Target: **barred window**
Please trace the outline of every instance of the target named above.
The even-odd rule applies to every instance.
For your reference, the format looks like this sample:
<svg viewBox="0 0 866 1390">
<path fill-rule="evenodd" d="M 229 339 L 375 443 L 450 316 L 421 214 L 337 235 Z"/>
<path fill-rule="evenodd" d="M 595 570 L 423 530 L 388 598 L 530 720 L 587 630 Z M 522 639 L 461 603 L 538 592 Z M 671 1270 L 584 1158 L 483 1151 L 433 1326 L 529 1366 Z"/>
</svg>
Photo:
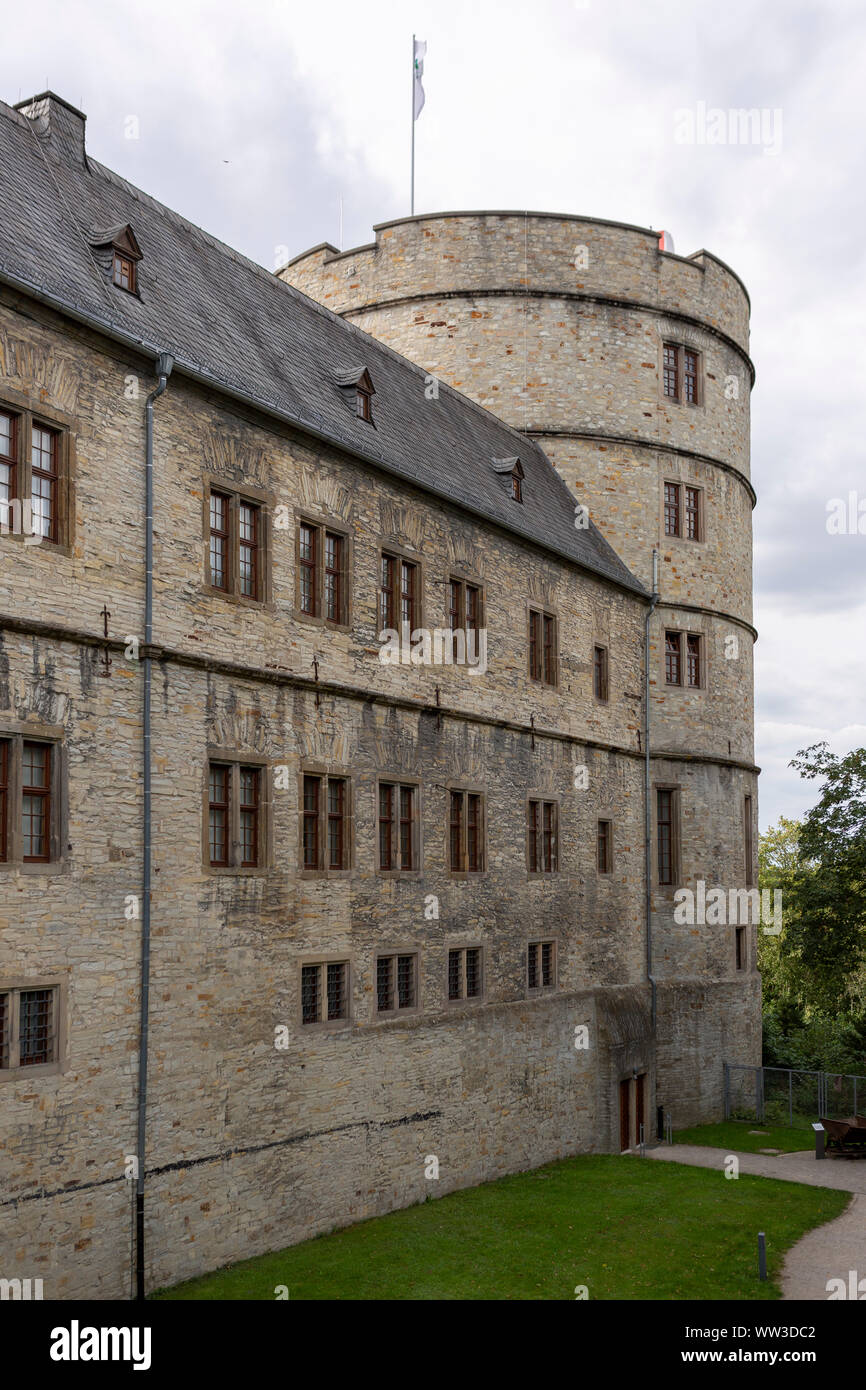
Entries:
<svg viewBox="0 0 866 1390">
<path fill-rule="evenodd" d="M 528 867 L 530 873 L 552 873 L 558 871 L 558 806 L 556 802 L 532 799 L 528 803 Z"/>
<path fill-rule="evenodd" d="M 262 866 L 265 860 L 263 825 L 262 768 L 214 759 L 208 763 L 207 826 L 208 862 L 212 868 L 248 869 Z"/>
<path fill-rule="evenodd" d="M 414 785 L 379 782 L 379 868 L 383 871 L 412 871 L 418 868 L 418 788 Z"/>
<path fill-rule="evenodd" d="M 0 988 L 0 1070 L 7 1071 L 48 1065 L 59 1061 L 59 987 Z"/>
<path fill-rule="evenodd" d="M 378 957 L 377 963 L 377 1012 L 382 1013 L 394 1013 L 415 1008 L 417 1003 L 417 957 L 413 953 Z"/>
<path fill-rule="evenodd" d="M 529 609 L 529 674 L 531 679 L 550 685 L 555 685 L 557 680 L 557 636 L 555 616 L 542 610 Z"/>
<path fill-rule="evenodd" d="M 449 865 L 451 872 L 461 873 L 465 872 L 474 873 L 480 872 L 485 868 L 483 798 L 480 793 L 452 790 L 449 795 L 450 808 L 449 821 Z"/>
<path fill-rule="evenodd" d="M 527 953 L 527 985 L 530 990 L 545 989 L 553 988 L 555 984 L 555 943 L 551 941 L 537 941 L 529 943 Z"/>
<path fill-rule="evenodd" d="M 223 593 L 260 602 L 264 595 L 263 542 L 263 509 L 259 504 L 239 495 L 211 488 L 208 495 L 208 577 L 210 586 Z"/>
<path fill-rule="evenodd" d="M 323 962 L 303 965 L 301 971 L 301 1016 L 303 1024 L 348 1020 L 349 1014 L 348 973 L 348 961 L 333 962 Z"/>
<path fill-rule="evenodd" d="M 456 1000 L 480 997 L 482 993 L 482 963 L 480 947 L 465 947 L 448 950 L 448 1000 Z"/>
</svg>

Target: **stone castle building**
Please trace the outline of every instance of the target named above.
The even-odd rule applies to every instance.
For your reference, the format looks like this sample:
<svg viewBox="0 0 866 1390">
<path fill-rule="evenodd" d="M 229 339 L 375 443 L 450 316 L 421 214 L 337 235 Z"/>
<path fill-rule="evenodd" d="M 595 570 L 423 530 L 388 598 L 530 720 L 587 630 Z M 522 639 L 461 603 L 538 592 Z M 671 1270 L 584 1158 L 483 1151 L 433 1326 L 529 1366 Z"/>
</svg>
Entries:
<svg viewBox="0 0 866 1390">
<path fill-rule="evenodd" d="M 409 218 L 377 228 L 375 243 L 343 254 L 322 245 L 270 275 L 94 161 L 85 151 L 85 116 L 48 92 L 0 113 L 4 216 L 0 224 L 0 708 L 0 1278 L 42 1278 L 45 1298 L 123 1298 L 386 1211 L 575 1153 L 620 1151 L 654 1135 L 665 1111 L 677 1126 L 720 1116 L 723 1062 L 760 1061 L 760 1007 L 753 927 L 677 923 L 673 895 L 680 886 L 749 887 L 754 873 L 757 771 L 753 760 L 748 298 L 739 278 L 711 254 L 671 255 L 647 229 L 569 216 L 486 212 Z"/>
</svg>

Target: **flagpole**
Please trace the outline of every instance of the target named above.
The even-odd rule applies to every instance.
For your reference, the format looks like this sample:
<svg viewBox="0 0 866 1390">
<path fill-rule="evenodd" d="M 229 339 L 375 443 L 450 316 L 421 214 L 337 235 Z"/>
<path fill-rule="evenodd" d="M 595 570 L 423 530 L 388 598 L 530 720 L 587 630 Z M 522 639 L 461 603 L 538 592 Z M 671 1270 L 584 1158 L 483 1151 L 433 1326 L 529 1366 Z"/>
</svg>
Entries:
<svg viewBox="0 0 866 1390">
<path fill-rule="evenodd" d="M 415 166 L 415 61 L 415 36 L 413 32 L 412 39 L 411 90 L 411 158 L 410 193 L 410 215 L 414 215 L 414 188 Z"/>
</svg>

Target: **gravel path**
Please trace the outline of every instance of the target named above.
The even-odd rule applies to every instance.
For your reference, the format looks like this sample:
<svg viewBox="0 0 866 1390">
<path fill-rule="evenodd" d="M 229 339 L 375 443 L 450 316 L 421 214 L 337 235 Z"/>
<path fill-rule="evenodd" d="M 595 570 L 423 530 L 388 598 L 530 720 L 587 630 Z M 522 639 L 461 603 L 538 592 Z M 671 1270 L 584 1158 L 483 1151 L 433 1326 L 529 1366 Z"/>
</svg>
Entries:
<svg viewBox="0 0 866 1390">
<path fill-rule="evenodd" d="M 829 1297 L 827 1282 L 831 1279 L 843 1279 L 846 1287 L 846 1296 L 850 1297 L 850 1271 L 855 1271 L 857 1280 L 864 1280 L 859 1299 L 866 1299 L 866 1160 L 816 1159 L 812 1151 L 774 1156 L 736 1152 L 741 1173 L 848 1191 L 856 1194 L 846 1211 L 836 1219 L 807 1233 L 788 1251 L 783 1268 L 781 1282 L 783 1300 L 827 1301 Z M 647 1157 L 660 1161 L 676 1162 L 723 1170 L 730 1150 L 689 1145 L 673 1145 L 647 1150 Z"/>
</svg>

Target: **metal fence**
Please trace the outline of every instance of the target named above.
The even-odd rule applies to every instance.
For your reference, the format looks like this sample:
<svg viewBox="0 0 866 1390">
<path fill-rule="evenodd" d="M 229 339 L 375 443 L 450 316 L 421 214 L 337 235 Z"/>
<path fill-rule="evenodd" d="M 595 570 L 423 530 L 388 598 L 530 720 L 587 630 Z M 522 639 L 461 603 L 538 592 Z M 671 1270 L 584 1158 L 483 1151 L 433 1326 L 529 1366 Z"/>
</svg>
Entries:
<svg viewBox="0 0 866 1390">
<path fill-rule="evenodd" d="M 866 1112 L 866 1076 L 770 1067 L 755 1067 L 724 1063 L 725 1117 L 806 1129 L 820 1116 L 828 1118 L 844 1118 L 857 1113 L 860 1105 Z"/>
</svg>

